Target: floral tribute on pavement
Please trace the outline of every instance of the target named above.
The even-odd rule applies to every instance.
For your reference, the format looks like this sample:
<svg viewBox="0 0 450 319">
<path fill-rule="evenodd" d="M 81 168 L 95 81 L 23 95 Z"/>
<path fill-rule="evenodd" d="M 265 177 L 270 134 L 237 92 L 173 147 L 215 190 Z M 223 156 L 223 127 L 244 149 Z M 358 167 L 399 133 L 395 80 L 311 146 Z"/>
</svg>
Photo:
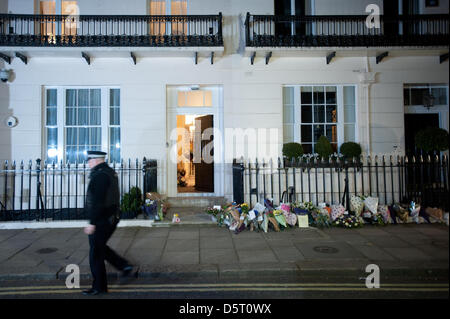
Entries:
<svg viewBox="0 0 450 319">
<path fill-rule="evenodd" d="M 448 214 L 437 208 L 424 208 L 412 201 L 409 205 L 394 204 L 390 206 L 386 205 L 380 205 L 377 197 L 350 195 L 349 211 L 341 204 L 330 205 L 326 203 L 321 203 L 317 206 L 310 202 L 283 203 L 275 208 L 272 199 L 265 199 L 263 203 L 256 203 L 252 208 L 246 203 L 239 204 L 235 202 L 222 206 L 208 207 L 205 212 L 211 216 L 212 220 L 216 222 L 219 227 L 225 227 L 237 234 L 245 230 L 266 232 L 273 231 L 278 232 L 288 228 L 298 227 L 302 228 L 311 227 L 323 228 L 340 227 L 349 229 L 362 227 L 366 225 L 373 225 L 384 226 L 389 224 L 406 223 L 429 223 L 433 222 L 448 223 Z"/>
</svg>

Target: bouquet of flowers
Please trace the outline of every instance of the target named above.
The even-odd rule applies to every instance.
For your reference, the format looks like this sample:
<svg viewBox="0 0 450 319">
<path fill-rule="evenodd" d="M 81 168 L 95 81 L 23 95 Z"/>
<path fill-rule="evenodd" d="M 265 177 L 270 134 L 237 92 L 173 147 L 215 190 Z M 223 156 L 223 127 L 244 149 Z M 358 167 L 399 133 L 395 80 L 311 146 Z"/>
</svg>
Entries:
<svg viewBox="0 0 450 319">
<path fill-rule="evenodd" d="M 216 208 L 214 208 L 208 207 L 205 211 L 207 214 L 212 216 L 217 217 L 217 215 L 221 213 L 221 210 L 220 210 Z"/>
<path fill-rule="evenodd" d="M 273 213 L 274 216 L 276 221 L 281 225 L 286 228 L 287 226 L 287 222 L 282 210 L 274 210 Z"/>
<path fill-rule="evenodd" d="M 150 219 L 154 219 L 157 212 L 157 202 L 153 200 L 151 200 L 147 198 L 145 201 L 143 206 L 142 207 L 142 208 L 144 212 Z"/>
<path fill-rule="evenodd" d="M 317 214 L 316 212 L 316 216 L 314 219 L 314 225 L 319 228 L 330 227 L 331 227 L 332 224 L 330 218 L 328 210 L 327 210 L 323 208 Z"/>
<path fill-rule="evenodd" d="M 362 226 L 363 225 L 363 221 L 361 221 L 361 219 L 355 216 L 349 215 L 344 215 L 339 217 L 333 222 L 333 224 L 334 226 L 346 228 L 357 228 Z"/>
</svg>

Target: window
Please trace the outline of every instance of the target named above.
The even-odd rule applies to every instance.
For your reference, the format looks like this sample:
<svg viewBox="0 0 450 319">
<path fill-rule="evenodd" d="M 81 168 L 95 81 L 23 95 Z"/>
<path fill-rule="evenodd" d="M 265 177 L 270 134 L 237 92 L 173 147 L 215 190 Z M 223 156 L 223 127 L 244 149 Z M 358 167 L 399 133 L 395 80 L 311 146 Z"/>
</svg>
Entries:
<svg viewBox="0 0 450 319">
<path fill-rule="evenodd" d="M 441 84 L 404 84 L 404 106 L 423 106 L 428 103 L 430 103 L 429 99 L 431 96 L 433 106 L 444 106 L 448 105 L 448 86 Z"/>
<path fill-rule="evenodd" d="M 165 15 L 170 16 L 183 15 L 187 15 L 187 0 L 149 0 L 149 15 L 154 16 Z M 155 35 L 162 35 L 169 34 L 176 35 L 187 34 L 187 24 L 183 22 L 177 22 L 169 23 L 161 19 L 156 19 L 151 22 L 149 26 L 150 30 L 150 34 Z"/>
<path fill-rule="evenodd" d="M 190 91 L 178 91 L 177 102 L 178 107 L 212 107 L 212 91 L 208 90 L 192 90 Z"/>
<path fill-rule="evenodd" d="M 102 88 L 98 87 L 87 88 L 59 87 L 57 88 L 46 88 L 45 110 L 46 118 L 45 134 L 46 138 L 46 157 L 50 162 L 62 160 L 72 163 L 86 161 L 86 150 L 109 150 L 108 158 L 110 162 L 119 162 L 121 145 L 120 136 L 120 88 Z"/>
<path fill-rule="evenodd" d="M 334 150 L 338 151 L 338 145 L 348 141 L 356 141 L 356 107 L 355 86 L 287 86 L 283 88 L 283 118 L 284 130 L 283 128 L 284 143 L 293 142 L 297 142 L 302 144 L 305 153 L 313 153 L 315 144 L 321 136 L 326 136 L 330 142 Z"/>
<path fill-rule="evenodd" d="M 41 0 L 39 3 L 39 14 L 44 15 L 74 15 L 79 14 L 78 9 L 77 1 L 68 1 L 64 0 L 60 1 L 45 0 Z M 54 21 L 44 22 L 41 23 L 41 34 L 49 36 L 48 42 L 51 42 L 55 40 L 55 35 L 61 34 L 62 35 L 76 35 L 77 31 L 77 23 L 73 20 L 66 20 L 59 23 L 55 23 Z"/>
</svg>

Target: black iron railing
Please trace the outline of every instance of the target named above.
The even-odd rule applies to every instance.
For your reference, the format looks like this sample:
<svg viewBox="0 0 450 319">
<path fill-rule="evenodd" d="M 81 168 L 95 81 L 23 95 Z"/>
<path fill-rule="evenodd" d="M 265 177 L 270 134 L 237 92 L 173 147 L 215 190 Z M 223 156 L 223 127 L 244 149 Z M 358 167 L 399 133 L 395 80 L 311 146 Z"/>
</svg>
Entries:
<svg viewBox="0 0 450 319">
<path fill-rule="evenodd" d="M 0 170 L 0 221 L 47 220 L 74 220 L 87 219 L 86 213 L 84 209 L 90 170 L 86 162 L 73 164 L 60 162 L 44 163 L 39 160 L 26 163 L 5 162 Z M 155 160 L 146 160 L 144 157 L 143 161 L 133 160 L 109 165 L 118 173 L 121 200 L 125 193 L 129 193 L 132 187 L 139 187 L 143 196 L 147 192 L 157 192 L 157 166 Z"/>
<path fill-rule="evenodd" d="M 83 15 L 79 16 L 57 15 L 32 15 L 0 14 L 0 46 L 66 46 L 70 47 L 117 46 L 143 47 L 166 46 L 176 47 L 183 46 L 223 46 L 222 29 L 222 13 L 216 15 L 166 16 L 103 16 Z"/>
<path fill-rule="evenodd" d="M 449 22 L 447 14 L 420 15 L 399 16 L 394 18 L 380 17 L 379 27 L 369 28 L 366 24 L 367 16 L 336 16 L 332 15 L 320 16 L 286 16 L 264 15 L 251 15 L 247 12 L 246 23 L 246 44 L 250 47 L 360 47 L 415 46 L 448 46 Z"/>
<path fill-rule="evenodd" d="M 449 209 L 449 186 L 448 182 L 449 164 L 447 156 L 426 158 L 381 156 L 347 160 L 336 158 L 322 159 L 306 156 L 290 161 L 278 159 L 278 163 L 259 161 L 252 162 L 240 160 L 235 160 L 233 167 L 233 180 L 234 200 L 240 203 L 247 202 L 251 206 L 258 201 L 262 203 L 265 198 L 274 198 L 274 203 L 291 202 L 313 202 L 316 206 L 320 203 L 336 204 L 343 202 L 348 203 L 348 198 L 350 194 L 378 197 L 380 204 L 407 203 L 414 201 L 428 206 Z"/>
</svg>

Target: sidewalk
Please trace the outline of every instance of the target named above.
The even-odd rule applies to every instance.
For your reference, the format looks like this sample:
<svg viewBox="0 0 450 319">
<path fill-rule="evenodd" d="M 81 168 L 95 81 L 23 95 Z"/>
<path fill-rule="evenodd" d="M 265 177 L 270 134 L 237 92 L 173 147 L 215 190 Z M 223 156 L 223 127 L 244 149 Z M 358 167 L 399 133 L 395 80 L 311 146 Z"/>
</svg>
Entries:
<svg viewBox="0 0 450 319">
<path fill-rule="evenodd" d="M 170 227 L 128 227 L 118 228 L 109 243 L 112 248 L 138 266 L 138 277 L 164 278 L 189 277 L 214 279 L 253 278 L 247 276 L 290 276 L 301 277 L 327 274 L 336 278 L 366 276 L 365 267 L 369 264 L 378 264 L 382 275 L 402 275 L 421 276 L 438 274 L 448 278 L 449 248 L 449 232 L 447 226 L 435 224 L 423 224 L 389 225 L 385 227 L 366 226 L 360 229 L 342 229 L 290 228 L 278 233 L 273 231 L 267 233 L 244 231 L 237 235 L 225 228 L 220 228 L 215 225 L 194 225 Z M 31 279 L 61 279 L 66 277 L 65 267 L 70 264 L 79 264 L 82 278 L 90 278 L 88 239 L 81 228 L 62 229 L 0 230 L 0 280 Z M 107 265 L 109 276 L 117 276 L 117 271 Z"/>
</svg>

